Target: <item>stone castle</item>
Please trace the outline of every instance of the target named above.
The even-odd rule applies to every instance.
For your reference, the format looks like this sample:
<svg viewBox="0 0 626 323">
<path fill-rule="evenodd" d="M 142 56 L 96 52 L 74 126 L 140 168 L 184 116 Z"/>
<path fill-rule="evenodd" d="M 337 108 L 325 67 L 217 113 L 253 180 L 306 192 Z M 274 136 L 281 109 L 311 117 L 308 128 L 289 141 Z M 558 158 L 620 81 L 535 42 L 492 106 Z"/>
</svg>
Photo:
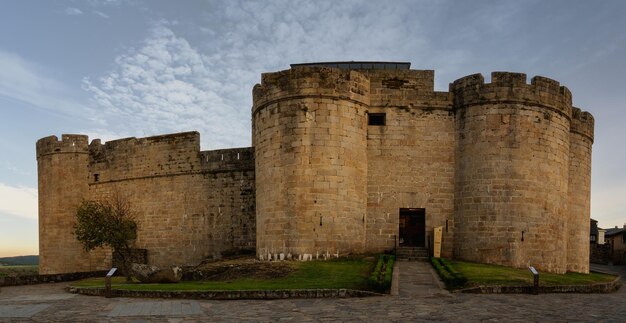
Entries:
<svg viewBox="0 0 626 323">
<path fill-rule="evenodd" d="M 50 136 L 37 141 L 39 188 L 40 273 L 56 273 L 101 270 L 111 267 L 111 251 L 104 249 L 85 253 L 72 234 L 76 206 L 83 199 L 99 199 L 120 191 L 134 207 L 139 230 L 135 246 L 146 250 L 150 265 L 192 265 L 228 250 L 253 249 L 261 260 L 326 258 L 349 254 L 380 252 L 404 246 L 432 248 L 433 228 L 442 227 L 442 256 L 465 260 L 519 267 L 532 265 L 545 272 L 589 272 L 590 180 L 594 117 L 572 106 L 571 92 L 556 81 L 536 75 L 528 85 L 525 73 L 492 72 L 490 84 L 478 73 L 454 81 L 447 92 L 434 91 L 434 71 L 410 69 L 410 63 L 348 62 L 334 63 L 293 64 L 289 70 L 265 74 L 253 90 L 252 125 L 252 147 L 201 152 L 199 133 L 191 132 L 143 138 L 128 138 L 102 143 L 82 135 Z"/>
</svg>

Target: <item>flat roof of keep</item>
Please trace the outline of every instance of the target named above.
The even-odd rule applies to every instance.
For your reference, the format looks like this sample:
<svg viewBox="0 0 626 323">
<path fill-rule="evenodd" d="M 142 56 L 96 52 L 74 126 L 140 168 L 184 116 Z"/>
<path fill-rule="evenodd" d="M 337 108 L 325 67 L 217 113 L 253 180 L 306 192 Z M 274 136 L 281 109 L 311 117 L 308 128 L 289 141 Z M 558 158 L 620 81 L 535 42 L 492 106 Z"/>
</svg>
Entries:
<svg viewBox="0 0 626 323">
<path fill-rule="evenodd" d="M 342 69 L 346 70 L 353 69 L 366 69 L 389 70 L 409 70 L 411 63 L 409 62 L 390 62 L 368 61 L 339 61 L 337 62 L 320 62 L 308 63 L 290 64 L 291 68 L 298 67 L 329 67 Z"/>
</svg>

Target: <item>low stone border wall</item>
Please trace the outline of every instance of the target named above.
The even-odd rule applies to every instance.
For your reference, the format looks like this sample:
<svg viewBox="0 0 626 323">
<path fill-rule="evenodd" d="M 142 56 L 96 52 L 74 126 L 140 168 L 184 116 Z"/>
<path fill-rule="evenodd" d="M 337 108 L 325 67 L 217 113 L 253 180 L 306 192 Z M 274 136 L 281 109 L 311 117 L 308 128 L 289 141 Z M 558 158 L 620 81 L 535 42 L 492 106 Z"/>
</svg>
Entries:
<svg viewBox="0 0 626 323">
<path fill-rule="evenodd" d="M 610 293 L 618 290 L 621 285 L 621 279 L 618 275 L 613 281 L 605 283 L 598 283 L 587 285 L 572 285 L 550 286 L 539 286 L 539 293 Z M 534 294 L 534 286 L 479 286 L 470 288 L 462 289 L 455 291 L 461 293 L 495 294 Z"/>
<path fill-rule="evenodd" d="M 228 291 L 143 291 L 121 290 L 112 289 L 111 292 L 112 297 L 162 298 L 197 299 L 231 300 L 246 299 L 259 299 L 263 300 L 272 299 L 305 298 L 341 298 L 356 297 L 385 296 L 382 294 L 366 291 L 346 289 L 303 289 L 281 290 L 250 290 Z M 67 292 L 95 296 L 105 296 L 105 288 L 99 288 L 66 287 Z"/>
<path fill-rule="evenodd" d="M 34 275 L 12 276 L 0 277 L 0 286 L 10 286 L 27 285 L 45 283 L 72 281 L 78 280 L 86 278 L 97 277 L 104 277 L 108 271 L 96 271 L 94 272 L 82 272 L 72 273 L 56 274 Z"/>
</svg>

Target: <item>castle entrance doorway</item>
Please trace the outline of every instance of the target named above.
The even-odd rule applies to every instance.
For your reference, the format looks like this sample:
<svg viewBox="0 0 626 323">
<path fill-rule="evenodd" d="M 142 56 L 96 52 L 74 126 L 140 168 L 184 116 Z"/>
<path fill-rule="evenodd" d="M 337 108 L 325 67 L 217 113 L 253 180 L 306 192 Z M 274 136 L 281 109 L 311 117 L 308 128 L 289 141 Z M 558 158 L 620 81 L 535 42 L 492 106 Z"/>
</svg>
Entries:
<svg viewBox="0 0 626 323">
<path fill-rule="evenodd" d="M 425 209 L 421 208 L 400 208 L 399 215 L 399 245 L 409 247 L 425 247 Z"/>
</svg>

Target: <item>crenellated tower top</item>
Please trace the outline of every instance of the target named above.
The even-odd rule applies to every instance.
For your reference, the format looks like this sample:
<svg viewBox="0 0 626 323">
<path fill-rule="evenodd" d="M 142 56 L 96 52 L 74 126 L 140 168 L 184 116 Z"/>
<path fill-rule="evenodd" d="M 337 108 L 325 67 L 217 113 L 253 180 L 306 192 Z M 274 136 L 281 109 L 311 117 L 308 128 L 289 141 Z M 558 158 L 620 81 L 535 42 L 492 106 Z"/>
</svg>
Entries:
<svg viewBox="0 0 626 323">
<path fill-rule="evenodd" d="M 450 92 L 454 93 L 454 102 L 456 108 L 461 108 L 473 105 L 478 105 L 490 103 L 520 103 L 520 104 L 541 106 L 562 114 L 569 118 L 571 114 L 572 97 L 570 92 L 565 86 L 560 86 L 559 82 L 542 76 L 536 76 L 532 78 L 530 84 L 526 84 L 526 74 L 522 73 L 498 72 L 491 73 L 492 83 L 485 83 L 484 78 L 481 74 L 474 74 L 459 79 L 450 84 Z"/>
<path fill-rule="evenodd" d="M 588 138 L 593 144 L 594 138 L 594 118 L 589 112 L 583 111 L 576 107 L 572 107 L 572 115 L 570 128 L 570 132 L 576 133 Z"/>
<path fill-rule="evenodd" d="M 324 97 L 344 99 L 354 101 L 363 104 L 369 104 L 369 79 L 360 72 L 353 70 L 342 70 L 337 68 L 313 66 L 296 66 L 288 70 L 285 70 L 273 73 L 266 73 L 262 74 L 262 83 L 254 86 L 253 91 L 253 116 L 259 110 L 270 103 L 282 100 L 307 97 L 307 96 Z"/>
<path fill-rule="evenodd" d="M 36 144 L 36 152 L 37 158 L 45 155 L 65 153 L 82 153 L 87 154 L 89 153 L 88 144 L 88 135 L 63 134 L 60 141 L 55 135 L 39 139 Z"/>
</svg>

